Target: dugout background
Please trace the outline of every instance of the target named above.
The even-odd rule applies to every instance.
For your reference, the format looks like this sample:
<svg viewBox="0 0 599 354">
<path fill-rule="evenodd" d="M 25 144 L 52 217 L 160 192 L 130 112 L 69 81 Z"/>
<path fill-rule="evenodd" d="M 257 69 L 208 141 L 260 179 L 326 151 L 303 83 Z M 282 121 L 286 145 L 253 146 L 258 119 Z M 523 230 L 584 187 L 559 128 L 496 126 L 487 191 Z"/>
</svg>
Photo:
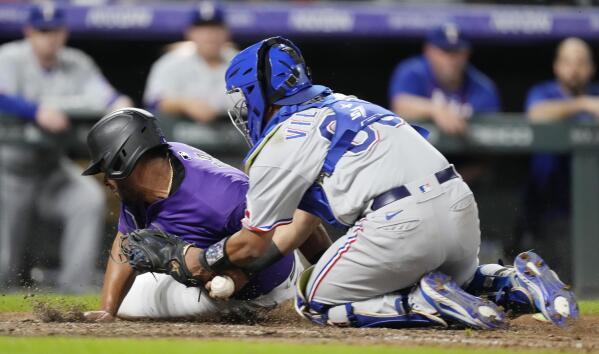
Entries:
<svg viewBox="0 0 599 354">
<path fill-rule="evenodd" d="M 384 106 L 388 105 L 387 91 L 389 79 L 396 64 L 405 58 L 420 54 L 423 41 L 419 38 L 301 38 L 289 37 L 300 46 L 317 82 L 327 85 L 342 93 L 353 94 Z M 479 204 L 484 243 L 481 254 L 481 262 L 495 262 L 502 254 L 503 244 L 510 244 L 513 240 L 515 221 L 521 209 L 521 196 L 528 169 L 528 155 L 488 155 L 482 157 L 489 162 L 489 168 L 484 176 L 471 186 Z M 480 41 L 473 41 L 472 64 L 489 76 L 496 84 L 502 97 L 502 107 L 505 112 L 521 112 L 528 89 L 538 82 L 552 78 L 552 63 L 557 40 L 547 40 L 531 42 Z M 70 39 L 68 45 L 81 49 L 93 57 L 110 82 L 118 89 L 133 98 L 136 104 L 140 105 L 147 76 L 151 66 L 164 52 L 167 45 L 182 38 L 167 40 L 114 40 L 79 38 L 75 36 Z M 564 267 L 569 261 L 566 256 L 569 243 L 569 222 L 563 219 L 558 227 L 564 231 L 558 239 L 545 239 L 538 248 L 559 248 L 564 250 Z M 51 267 L 58 264 L 57 252 L 59 243 L 38 236 L 38 242 L 47 246 L 42 255 L 31 254 L 30 257 Z M 107 215 L 107 236 L 105 240 L 105 250 L 111 244 L 114 233 L 118 205 L 113 201 Z M 261 38 L 233 38 L 239 49 Z M 596 42 L 591 42 L 595 56 L 599 55 L 599 49 Z M 104 253 L 99 256 L 98 265 L 103 268 L 105 260 Z M 16 38 L 12 35 L 0 38 L 2 43 Z M 450 161 L 458 157 L 450 156 Z M 571 278 L 565 274 L 566 281 Z"/>
<path fill-rule="evenodd" d="M 369 39 L 313 39 L 291 38 L 300 46 L 317 82 L 327 85 L 342 93 L 352 94 L 388 107 L 387 87 L 391 74 L 396 64 L 405 58 L 420 54 L 422 47 L 422 39 L 381 38 Z M 498 41 L 474 41 L 471 63 L 494 80 L 502 97 L 502 107 L 505 112 L 522 112 L 526 95 L 529 88 L 540 81 L 552 79 L 552 64 L 557 41 L 546 40 L 532 43 L 510 43 Z M 528 169 L 528 155 L 488 155 L 481 157 L 490 162 L 490 167 L 484 177 L 471 185 L 479 203 L 483 236 L 488 242 L 482 252 L 486 261 L 496 261 L 496 257 L 502 256 L 498 251 L 502 243 L 512 241 L 515 220 L 521 209 L 521 196 Z M 105 74 L 114 85 L 133 98 L 137 103 L 141 103 L 146 78 L 151 65 L 164 51 L 170 41 L 109 41 L 73 39 L 70 44 L 81 49 L 93 56 Z M 240 49 L 260 38 L 250 39 L 235 40 Z M 565 219 L 562 224 L 565 233 L 563 241 L 567 241 L 569 230 Z M 592 43 L 596 58 L 599 54 L 597 43 Z M 547 239 L 548 246 L 553 247 L 555 240 Z M 450 156 L 451 161 L 460 157 Z"/>
</svg>

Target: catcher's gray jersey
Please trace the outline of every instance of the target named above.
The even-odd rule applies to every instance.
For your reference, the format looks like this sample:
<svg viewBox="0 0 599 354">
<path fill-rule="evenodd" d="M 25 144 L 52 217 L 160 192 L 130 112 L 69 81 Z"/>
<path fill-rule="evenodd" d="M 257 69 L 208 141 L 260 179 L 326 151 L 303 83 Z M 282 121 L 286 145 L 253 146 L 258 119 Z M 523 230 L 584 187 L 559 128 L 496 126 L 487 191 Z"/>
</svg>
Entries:
<svg viewBox="0 0 599 354">
<path fill-rule="evenodd" d="M 0 91 L 6 94 L 17 95 L 30 101 L 62 110 L 87 110 L 102 111 L 108 108 L 119 95 L 103 76 L 91 58 L 81 51 L 73 48 L 64 48 L 59 52 L 57 66 L 51 70 L 46 70 L 41 67 L 33 53 L 31 45 L 25 40 L 20 40 L 5 44 L 0 47 Z"/>
<path fill-rule="evenodd" d="M 194 45 L 184 44 L 161 57 L 153 66 L 149 75 L 144 95 L 144 103 L 149 106 L 154 106 L 162 99 L 166 97 L 187 98 L 195 98 L 204 100 L 223 113 L 230 107 L 230 101 L 225 95 L 226 90 L 224 77 L 229 60 L 237 53 L 229 48 L 223 51 L 223 62 L 215 67 L 209 66 L 197 52 Z"/>
<path fill-rule="evenodd" d="M 270 137 L 263 140 L 263 146 L 255 150 L 255 157 L 248 159 L 250 184 L 245 226 L 251 229 L 267 231 L 279 224 L 288 223 L 307 189 L 317 180 L 324 162 L 330 143 L 328 136 L 334 129 L 334 123 L 328 122 L 326 118 L 332 115 L 331 108 L 325 107 L 300 111 L 283 122 L 272 132 Z M 353 142 L 354 147 L 342 156 L 333 175 L 324 178 L 322 185 L 336 219 L 349 226 L 365 212 L 371 199 L 392 188 L 402 185 L 419 177 L 437 172 L 448 165 L 447 160 L 415 130 L 396 116 L 397 124 L 392 125 L 376 123 L 371 125 L 369 129 L 360 132 Z"/>
<path fill-rule="evenodd" d="M 244 226 L 257 232 L 270 230 L 278 225 L 291 222 L 292 216 L 309 187 L 319 180 L 335 218 L 351 228 L 329 248 L 316 264 L 304 288 L 299 289 L 309 305 L 331 307 L 329 315 L 337 309 L 345 313 L 347 302 L 355 309 L 377 316 L 398 316 L 398 308 L 389 305 L 401 302 L 398 290 L 411 288 L 424 275 L 434 270 L 439 270 L 451 276 L 460 284 L 466 284 L 476 271 L 480 238 L 477 206 L 470 190 L 446 159 L 413 128 L 391 113 L 361 128 L 341 157 L 329 177 L 320 177 L 324 164 L 332 150 L 330 139 L 334 139 L 338 115 L 344 119 L 358 120 L 373 111 L 368 102 L 337 94 L 337 103 L 304 110 L 296 113 L 271 130 L 247 159 L 250 182 Z M 409 193 L 399 197 L 380 207 L 372 208 L 372 199 L 401 185 Z M 453 175 L 448 179 L 439 179 L 438 173 L 444 171 Z M 414 295 L 409 301 L 420 304 L 423 300 Z"/>
</svg>

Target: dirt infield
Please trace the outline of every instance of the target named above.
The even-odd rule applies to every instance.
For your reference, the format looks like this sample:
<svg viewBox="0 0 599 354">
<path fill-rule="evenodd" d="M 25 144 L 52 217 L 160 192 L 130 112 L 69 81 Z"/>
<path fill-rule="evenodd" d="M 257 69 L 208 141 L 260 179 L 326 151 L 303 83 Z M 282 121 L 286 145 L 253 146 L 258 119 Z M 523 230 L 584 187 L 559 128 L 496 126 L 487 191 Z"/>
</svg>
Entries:
<svg viewBox="0 0 599 354">
<path fill-rule="evenodd" d="M 222 320 L 209 322 L 187 321 L 119 321 L 103 324 L 82 322 L 81 314 L 76 309 L 60 313 L 50 309 L 39 309 L 34 313 L 0 313 L 0 336 L 81 336 L 104 337 L 151 337 L 208 338 L 212 339 L 233 338 L 283 340 L 320 343 L 325 342 L 340 342 L 347 343 L 398 345 L 425 345 L 483 347 L 523 349 L 545 349 L 590 352 L 599 352 L 599 316 L 586 316 L 569 329 L 563 330 L 546 323 L 541 323 L 528 316 L 524 316 L 512 321 L 509 330 L 493 331 L 482 331 L 447 329 L 360 329 L 319 327 L 300 319 L 288 305 L 272 312 L 258 320 L 257 324 L 226 324 Z"/>
</svg>

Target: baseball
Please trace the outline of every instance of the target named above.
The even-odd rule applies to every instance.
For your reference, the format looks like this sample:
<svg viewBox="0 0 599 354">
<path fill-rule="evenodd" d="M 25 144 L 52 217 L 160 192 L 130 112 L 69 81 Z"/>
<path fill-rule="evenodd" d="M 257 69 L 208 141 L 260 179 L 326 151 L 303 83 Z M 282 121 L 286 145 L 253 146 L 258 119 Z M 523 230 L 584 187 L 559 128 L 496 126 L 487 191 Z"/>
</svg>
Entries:
<svg viewBox="0 0 599 354">
<path fill-rule="evenodd" d="M 235 287 L 234 281 L 228 276 L 224 275 L 222 276 L 217 276 L 213 278 L 211 282 L 210 295 L 211 297 L 219 299 L 226 299 L 230 297 L 234 293 Z"/>
</svg>

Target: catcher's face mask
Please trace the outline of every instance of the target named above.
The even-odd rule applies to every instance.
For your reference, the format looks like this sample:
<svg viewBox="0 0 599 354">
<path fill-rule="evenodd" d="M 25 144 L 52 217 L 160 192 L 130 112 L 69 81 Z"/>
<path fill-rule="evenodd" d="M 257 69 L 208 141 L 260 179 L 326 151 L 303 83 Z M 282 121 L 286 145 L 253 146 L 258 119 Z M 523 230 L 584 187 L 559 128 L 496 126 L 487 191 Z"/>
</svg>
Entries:
<svg viewBox="0 0 599 354">
<path fill-rule="evenodd" d="M 248 111 L 247 102 L 243 93 L 241 89 L 236 88 L 231 90 L 227 91 L 227 97 L 231 100 L 232 104 L 232 108 L 228 109 L 228 114 L 234 126 L 241 134 L 248 145 L 251 146 L 250 138 L 250 134 L 248 124 Z"/>
</svg>

